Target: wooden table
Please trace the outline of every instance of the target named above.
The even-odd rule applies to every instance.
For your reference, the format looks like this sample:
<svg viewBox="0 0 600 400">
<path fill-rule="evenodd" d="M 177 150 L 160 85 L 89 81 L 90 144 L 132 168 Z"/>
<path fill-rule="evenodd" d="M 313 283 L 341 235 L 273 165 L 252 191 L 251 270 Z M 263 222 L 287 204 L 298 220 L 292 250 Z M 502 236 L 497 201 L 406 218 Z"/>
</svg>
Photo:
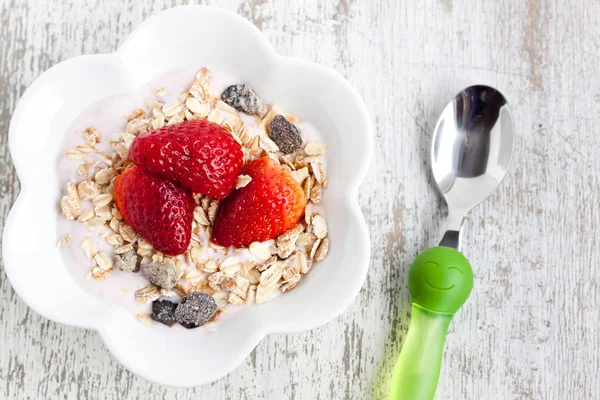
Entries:
<svg viewBox="0 0 600 400">
<path fill-rule="evenodd" d="M 463 87 L 481 82 L 501 89 L 513 105 L 517 131 L 515 161 L 505 183 L 493 197 L 471 213 L 465 225 L 464 251 L 474 265 L 476 284 L 470 299 L 451 325 L 437 399 L 600 399 L 600 129 L 600 5 L 597 1 L 527 0 L 470 1 L 466 0 L 285 0 L 207 1 L 240 13 L 258 26 L 281 54 L 319 62 L 344 74 L 364 97 L 376 128 L 375 158 L 359 198 L 373 237 L 373 256 L 369 276 L 357 300 L 341 317 L 321 328 L 306 333 L 268 336 L 236 371 L 211 385 L 188 390 L 160 387 L 136 377 L 116 363 L 95 333 L 53 323 L 31 312 L 12 290 L 4 272 L 0 272 L 0 399 L 327 399 L 384 399 L 393 364 L 409 324 L 408 266 L 419 251 L 439 241 L 447 209 L 431 183 L 428 161 L 429 143 L 434 125 L 445 104 Z M 20 189 L 7 149 L 7 133 L 12 111 L 25 88 L 45 70 L 60 61 L 76 55 L 114 51 L 132 29 L 153 13 L 182 2 L 168 0 L 0 0 L 0 215 L 3 222 Z"/>
</svg>

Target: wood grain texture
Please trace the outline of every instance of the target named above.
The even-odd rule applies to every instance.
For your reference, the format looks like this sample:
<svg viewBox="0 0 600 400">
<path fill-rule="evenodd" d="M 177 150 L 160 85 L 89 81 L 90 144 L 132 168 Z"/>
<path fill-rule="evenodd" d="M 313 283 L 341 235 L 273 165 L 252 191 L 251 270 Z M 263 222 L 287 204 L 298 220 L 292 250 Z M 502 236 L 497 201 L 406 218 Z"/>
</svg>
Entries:
<svg viewBox="0 0 600 400">
<path fill-rule="evenodd" d="M 376 128 L 376 155 L 360 197 L 373 240 L 373 256 L 369 277 L 356 301 L 341 317 L 320 329 L 298 334 L 268 336 L 236 371 L 211 385 L 188 390 L 167 388 L 148 383 L 125 370 L 111 356 L 95 333 L 53 323 L 31 312 L 11 288 L 4 272 L 0 270 L 0 399 L 327 399 L 385 399 L 389 377 L 409 324 L 408 266 L 419 251 L 439 240 L 446 211 L 442 200 L 433 188 L 427 160 L 430 136 L 438 116 L 449 99 L 467 84 L 484 83 L 500 88 L 512 103 L 518 133 L 514 166 L 497 194 L 470 213 L 465 228 L 464 249 L 475 270 L 476 286 L 470 299 L 451 325 L 437 399 L 600 399 L 600 175 L 600 80 L 598 76 L 600 57 L 599 1 L 526 0 L 520 1 L 410 0 L 226 0 L 204 2 L 236 11 L 256 24 L 281 54 L 315 61 L 342 72 L 364 97 Z M 0 0 L 0 215 L 3 223 L 20 188 L 7 149 L 8 124 L 17 100 L 32 81 L 53 64 L 79 54 L 113 52 L 131 30 L 152 13 L 184 2 L 177 0 Z"/>
</svg>

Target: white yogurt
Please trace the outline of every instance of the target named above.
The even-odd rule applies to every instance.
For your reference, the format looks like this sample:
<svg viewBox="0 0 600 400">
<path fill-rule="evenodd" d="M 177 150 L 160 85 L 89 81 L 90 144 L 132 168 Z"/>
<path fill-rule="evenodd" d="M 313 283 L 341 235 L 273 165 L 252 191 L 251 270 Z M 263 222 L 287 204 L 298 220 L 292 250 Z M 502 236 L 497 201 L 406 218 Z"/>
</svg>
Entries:
<svg viewBox="0 0 600 400">
<path fill-rule="evenodd" d="M 149 112 L 148 101 L 155 100 L 165 103 L 176 103 L 179 95 L 190 88 L 200 67 L 192 66 L 177 69 L 157 78 L 135 92 L 100 100 L 76 118 L 65 135 L 61 148 L 61 154 L 65 154 L 68 150 L 84 143 L 82 132 L 89 127 L 94 127 L 102 133 L 102 141 L 96 147 L 111 153 L 109 138 L 116 133 L 124 132 L 127 121 L 126 117 L 134 109 L 141 108 Z M 108 228 L 98 227 L 93 230 L 78 221 L 70 221 L 60 214 L 58 224 L 58 238 L 70 234 L 72 238 L 71 246 L 60 249 L 65 263 L 72 277 L 85 291 L 107 302 L 119 304 L 134 313 L 149 313 L 152 305 L 135 302 L 134 292 L 149 283 L 141 273 L 123 272 L 114 267 L 112 275 L 101 281 L 88 278 L 92 265 L 92 260 L 88 259 L 80 247 L 81 242 L 87 235 L 92 239 L 97 250 L 102 250 L 112 257 L 114 253 L 112 247 L 97 234 Z M 67 159 L 61 156 L 57 165 L 61 188 L 70 180 L 80 183 L 82 179 L 75 170 L 82 161 Z M 218 71 L 211 71 L 211 88 L 215 95 L 221 94 L 226 87 L 239 82 L 233 75 Z M 304 133 L 308 141 L 322 142 L 322 138 L 313 125 L 306 121 L 302 121 L 296 124 Z M 251 134 L 267 135 L 259 125 L 257 117 L 240 114 Z M 202 231 L 203 254 L 211 258 L 226 258 L 208 246 L 208 237 Z M 258 259 L 248 251 L 239 254 L 230 248 L 228 256 L 236 256 L 242 261 L 264 261 Z M 244 307 L 227 307 L 224 317 L 228 317 Z M 154 93 L 158 87 L 166 88 L 166 94 L 161 98 Z M 82 202 L 83 209 L 93 208 L 92 202 Z M 187 270 L 195 269 L 194 265 L 186 265 Z M 264 245 L 274 244 L 272 240 Z M 292 114 L 294 110 L 284 110 Z"/>
</svg>

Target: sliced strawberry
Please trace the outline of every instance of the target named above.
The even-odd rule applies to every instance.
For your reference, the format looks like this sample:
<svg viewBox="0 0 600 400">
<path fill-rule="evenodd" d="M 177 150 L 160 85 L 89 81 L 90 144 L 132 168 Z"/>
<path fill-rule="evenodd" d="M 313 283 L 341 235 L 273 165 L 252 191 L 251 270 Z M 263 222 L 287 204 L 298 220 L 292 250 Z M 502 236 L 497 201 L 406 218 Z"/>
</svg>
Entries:
<svg viewBox="0 0 600 400">
<path fill-rule="evenodd" d="M 261 242 L 271 239 L 293 227 L 303 215 L 306 204 L 306 199 L 303 190 L 290 173 L 269 157 L 264 157 L 246 164 L 240 172 L 253 178 L 248 185 L 235 191 L 221 203 L 213 226 L 212 240 L 222 246 L 232 246 L 239 247 L 248 245 L 253 242 Z"/>
<path fill-rule="evenodd" d="M 140 134 L 132 143 L 129 150 L 129 158 L 138 166 L 161 177 L 179 181 L 182 187 L 188 188 L 197 193 L 220 199 L 226 197 L 235 187 L 236 181 L 243 163 L 243 153 L 241 147 L 225 129 L 219 125 L 205 120 L 193 120 L 161 128 L 157 130 Z"/>
<path fill-rule="evenodd" d="M 114 190 L 115 202 L 125 221 L 141 236 L 151 243 L 156 250 L 169 255 L 176 255 L 183 254 L 189 247 L 195 203 L 190 190 L 182 188 L 178 183 L 157 177 L 136 166 L 123 172 L 116 180 Z"/>
</svg>

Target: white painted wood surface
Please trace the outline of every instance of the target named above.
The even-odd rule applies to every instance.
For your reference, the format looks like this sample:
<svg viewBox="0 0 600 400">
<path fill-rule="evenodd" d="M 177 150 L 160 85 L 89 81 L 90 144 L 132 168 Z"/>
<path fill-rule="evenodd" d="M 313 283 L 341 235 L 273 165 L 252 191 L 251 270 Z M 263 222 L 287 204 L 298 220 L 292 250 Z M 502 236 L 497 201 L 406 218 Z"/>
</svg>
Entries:
<svg viewBox="0 0 600 400">
<path fill-rule="evenodd" d="M 234 373 L 210 385 L 189 390 L 165 388 L 143 381 L 125 370 L 111 357 L 96 333 L 59 325 L 33 314 L 15 294 L 0 270 L 0 399 L 327 399 L 384 399 L 393 364 L 409 324 L 408 266 L 416 254 L 439 239 L 446 208 L 430 183 L 427 158 L 430 136 L 439 112 L 455 93 L 471 83 L 485 83 L 500 88 L 513 104 L 518 134 L 514 166 L 501 190 L 468 217 L 463 246 L 475 269 L 476 289 L 451 326 L 437 399 L 600 399 L 600 161 L 600 77 L 600 5 L 597 1 L 529 0 L 470 1 L 466 0 L 227 0 L 207 2 L 242 14 L 256 24 L 282 54 L 319 62 L 341 72 L 363 94 L 376 126 L 376 155 L 360 198 L 373 238 L 373 259 L 368 279 L 357 300 L 341 317 L 320 329 L 295 335 L 274 335 L 266 338 Z M 20 188 L 6 146 L 10 116 L 21 93 L 39 74 L 61 60 L 81 54 L 113 52 L 135 26 L 154 12 L 181 3 L 177 0 L 0 0 L 0 216 L 3 222 Z"/>
</svg>

